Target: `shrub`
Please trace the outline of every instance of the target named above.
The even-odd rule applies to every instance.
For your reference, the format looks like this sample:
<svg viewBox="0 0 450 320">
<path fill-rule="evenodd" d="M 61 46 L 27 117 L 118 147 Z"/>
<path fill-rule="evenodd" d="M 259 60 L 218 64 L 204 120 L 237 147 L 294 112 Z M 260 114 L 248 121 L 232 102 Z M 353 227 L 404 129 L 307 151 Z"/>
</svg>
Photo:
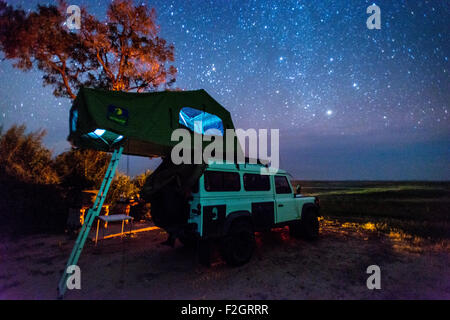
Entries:
<svg viewBox="0 0 450 320">
<path fill-rule="evenodd" d="M 45 130 L 40 130 L 26 134 L 25 133 L 26 128 L 24 124 L 20 126 L 14 125 L 2 135 L 0 131 L 0 175 L 14 178 L 18 181 L 35 184 L 55 184 L 59 182 L 59 178 L 53 167 L 52 155 L 51 151 L 46 148 L 42 145 L 42 140 L 46 133 Z"/>
</svg>

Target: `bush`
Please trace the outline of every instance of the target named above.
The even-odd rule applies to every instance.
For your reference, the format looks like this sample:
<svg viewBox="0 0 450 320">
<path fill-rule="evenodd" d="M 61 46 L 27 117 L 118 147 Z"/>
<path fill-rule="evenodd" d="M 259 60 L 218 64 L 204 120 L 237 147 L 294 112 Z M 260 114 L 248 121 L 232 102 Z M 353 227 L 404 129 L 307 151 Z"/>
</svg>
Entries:
<svg viewBox="0 0 450 320">
<path fill-rule="evenodd" d="M 39 130 L 25 135 L 26 125 L 18 126 L 14 125 L 3 134 L 0 131 L 0 171 L 0 175 L 12 177 L 18 181 L 26 183 L 39 184 L 58 184 L 59 178 L 53 167 L 53 163 L 51 151 L 46 148 L 42 145 L 42 140 L 46 133 L 45 130 Z"/>
<path fill-rule="evenodd" d="M 62 184 L 66 188 L 73 188 L 81 190 L 86 189 L 98 188 L 102 181 L 107 169 L 111 156 L 110 154 L 103 152 L 92 150 L 76 149 L 72 148 L 72 149 L 57 156 L 54 162 L 54 166 Z"/>
<path fill-rule="evenodd" d="M 111 158 L 110 154 L 93 150 L 72 149 L 59 155 L 52 160 L 52 152 L 42 145 L 42 140 L 46 133 L 43 129 L 27 134 L 25 125 L 18 126 L 14 125 L 4 133 L 0 130 L 0 205 L 1 209 L 0 216 L 3 222 L 4 231 L 12 231 L 16 233 L 24 233 L 48 231 L 63 231 L 66 224 L 69 207 L 75 208 L 81 206 L 82 190 L 89 189 L 98 189 L 103 179 Z M 132 179 L 123 173 L 117 173 L 112 182 L 105 202 L 114 205 L 121 199 L 139 198 L 139 193 L 147 177 L 152 172 L 148 171 Z M 140 205 L 145 206 L 145 202 Z"/>
<path fill-rule="evenodd" d="M 26 233 L 38 231 L 48 231 L 61 230 L 65 223 L 67 211 L 65 200 L 66 196 L 64 192 L 59 186 L 59 178 L 54 168 L 51 151 L 41 144 L 46 131 L 42 130 L 25 134 L 26 127 L 24 125 L 18 126 L 14 125 L 4 133 L 0 133 L 0 201 L 2 226 L 5 231 L 16 233 Z"/>
<path fill-rule="evenodd" d="M 130 177 L 118 171 L 112 181 L 111 186 L 106 199 L 106 203 L 114 204 L 120 200 L 125 200 L 136 197 L 138 191 L 135 185 L 131 181 Z"/>
<path fill-rule="evenodd" d="M 141 196 L 139 194 L 147 177 L 151 174 L 151 170 L 147 170 L 146 172 L 139 175 L 132 179 L 128 176 L 121 172 L 117 172 L 111 184 L 110 190 L 107 197 L 107 203 L 114 204 L 120 200 L 137 199 Z"/>
</svg>

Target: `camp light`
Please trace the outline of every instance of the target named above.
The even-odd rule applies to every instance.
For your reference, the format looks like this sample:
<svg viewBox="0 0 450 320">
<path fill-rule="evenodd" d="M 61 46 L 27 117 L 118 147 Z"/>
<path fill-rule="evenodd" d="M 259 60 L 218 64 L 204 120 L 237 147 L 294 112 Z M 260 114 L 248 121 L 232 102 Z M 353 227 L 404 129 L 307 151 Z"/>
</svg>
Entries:
<svg viewBox="0 0 450 320">
<path fill-rule="evenodd" d="M 119 135 L 113 132 L 105 130 L 106 129 L 97 128 L 95 130 L 84 135 L 85 138 L 89 138 L 97 140 L 98 139 L 102 140 L 106 145 L 111 145 L 117 143 L 123 139 L 123 135 Z"/>
<path fill-rule="evenodd" d="M 99 146 L 104 145 L 109 147 L 121 141 L 124 137 L 124 136 L 108 130 L 101 128 L 97 128 L 90 132 L 81 135 L 81 138 L 86 141 L 89 140 L 94 141 Z M 77 109 L 73 109 L 70 114 L 70 127 L 71 133 L 76 132 L 79 114 Z"/>
<path fill-rule="evenodd" d="M 96 129 L 96 130 L 90 133 L 88 133 L 88 135 L 94 138 L 100 137 L 104 134 L 106 130 L 102 129 Z"/>
</svg>

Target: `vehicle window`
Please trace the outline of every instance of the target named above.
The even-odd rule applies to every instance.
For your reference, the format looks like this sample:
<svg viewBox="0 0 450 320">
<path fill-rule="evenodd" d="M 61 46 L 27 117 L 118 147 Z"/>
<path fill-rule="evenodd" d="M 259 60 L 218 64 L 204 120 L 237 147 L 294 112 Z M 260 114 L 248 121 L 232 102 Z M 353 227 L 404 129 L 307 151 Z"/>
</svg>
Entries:
<svg viewBox="0 0 450 320">
<path fill-rule="evenodd" d="M 206 171 L 204 175 L 204 182 L 205 190 L 210 192 L 219 191 L 240 191 L 240 178 L 239 173 L 230 172 L 210 171 Z"/>
<path fill-rule="evenodd" d="M 244 185 L 244 189 L 247 191 L 266 191 L 270 190 L 270 179 L 268 175 L 252 174 L 245 174 L 243 175 Z"/>
<path fill-rule="evenodd" d="M 275 181 L 276 193 L 278 194 L 282 194 L 291 193 L 291 191 L 287 178 L 284 176 L 276 176 L 274 177 Z"/>
</svg>

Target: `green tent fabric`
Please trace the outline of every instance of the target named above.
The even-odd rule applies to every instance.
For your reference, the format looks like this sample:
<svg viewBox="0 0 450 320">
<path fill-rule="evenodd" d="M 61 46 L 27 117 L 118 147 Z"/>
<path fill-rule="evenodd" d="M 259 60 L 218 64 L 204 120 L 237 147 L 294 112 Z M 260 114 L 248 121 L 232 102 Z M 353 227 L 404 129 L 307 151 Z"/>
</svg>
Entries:
<svg viewBox="0 0 450 320">
<path fill-rule="evenodd" d="M 81 87 L 70 111 L 70 133 L 68 139 L 74 146 L 104 151 L 109 151 L 122 145 L 126 154 L 154 157 L 163 156 L 168 154 L 177 141 L 171 141 L 171 135 L 174 129 L 186 127 L 180 123 L 180 111 L 195 109 L 207 114 L 216 116 L 220 118 L 223 130 L 234 128 L 230 113 L 209 95 L 205 90 L 187 91 L 168 91 L 145 93 L 131 93 L 85 88 Z"/>
</svg>

